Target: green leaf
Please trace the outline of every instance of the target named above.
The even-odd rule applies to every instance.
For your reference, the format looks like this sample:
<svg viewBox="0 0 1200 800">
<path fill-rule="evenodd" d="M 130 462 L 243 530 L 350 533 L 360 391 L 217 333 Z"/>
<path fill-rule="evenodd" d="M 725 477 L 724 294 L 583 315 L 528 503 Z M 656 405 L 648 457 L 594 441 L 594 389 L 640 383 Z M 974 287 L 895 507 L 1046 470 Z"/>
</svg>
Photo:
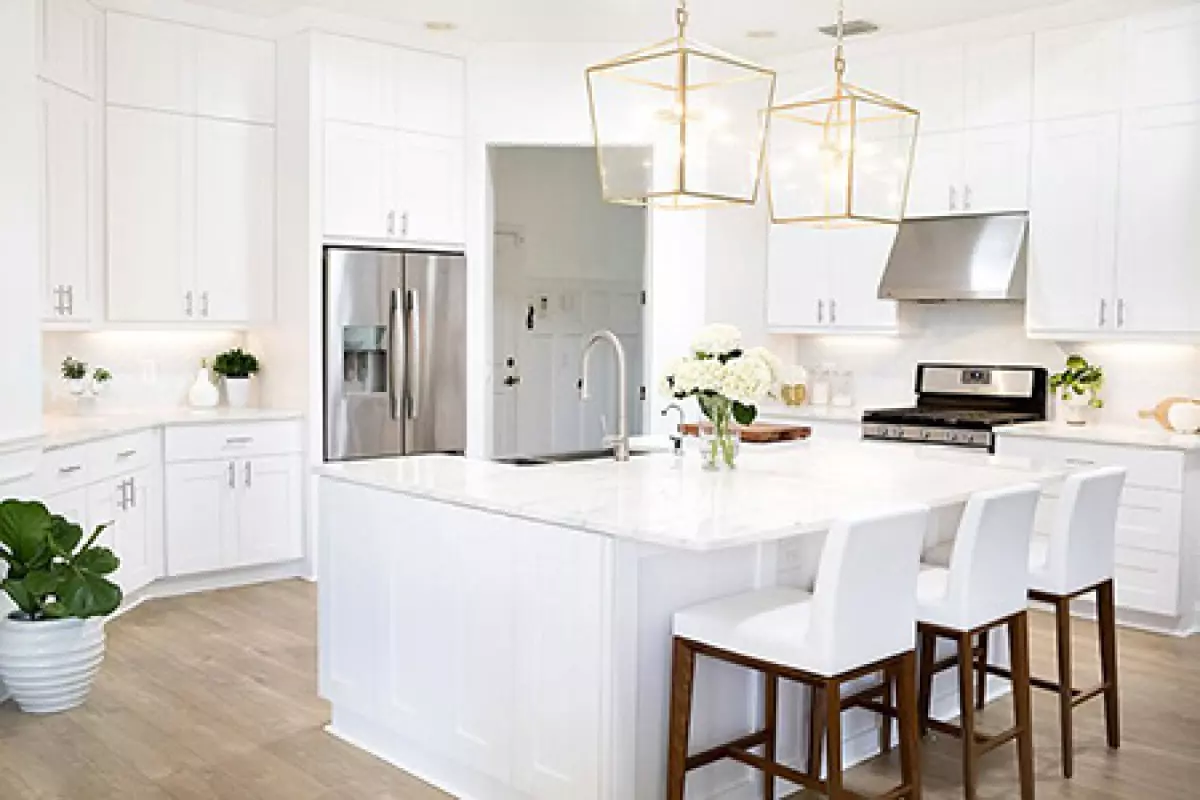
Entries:
<svg viewBox="0 0 1200 800">
<path fill-rule="evenodd" d="M 1 582 L 0 585 L 20 610 L 29 616 L 37 612 L 37 603 L 23 581 L 19 581 L 8 578 Z"/>
<path fill-rule="evenodd" d="M 52 515 L 49 535 L 53 548 L 58 555 L 67 556 L 73 554 L 83 535 L 82 527 L 58 515 Z"/>
<path fill-rule="evenodd" d="M 25 588 L 33 595 L 44 597 L 58 591 L 63 575 L 41 570 L 29 573 L 22 581 Z"/>
<path fill-rule="evenodd" d="M 0 544 L 7 550 L 13 561 L 29 564 L 38 560 L 48 549 L 47 543 L 52 518 L 42 503 L 13 500 L 7 500 L 0 503 Z"/>
<path fill-rule="evenodd" d="M 122 600 L 122 593 L 118 586 L 102 577 L 83 570 L 75 569 L 63 584 L 58 598 L 65 610 L 66 615 L 78 618 L 86 618 L 109 615 L 116 610 Z"/>
<path fill-rule="evenodd" d="M 56 601 L 45 604 L 42 612 L 45 617 L 51 619 L 60 619 L 69 616 L 65 607 L 59 602 Z"/>
<path fill-rule="evenodd" d="M 119 559 L 111 549 L 103 547 L 93 547 L 80 553 L 75 559 L 73 563 L 74 568 L 87 571 L 99 575 L 107 575 L 116 571 L 120 563 Z"/>
<path fill-rule="evenodd" d="M 757 416 L 757 407 L 745 405 L 735 402 L 733 405 L 733 418 L 741 425 L 749 425 L 753 423 Z"/>
</svg>

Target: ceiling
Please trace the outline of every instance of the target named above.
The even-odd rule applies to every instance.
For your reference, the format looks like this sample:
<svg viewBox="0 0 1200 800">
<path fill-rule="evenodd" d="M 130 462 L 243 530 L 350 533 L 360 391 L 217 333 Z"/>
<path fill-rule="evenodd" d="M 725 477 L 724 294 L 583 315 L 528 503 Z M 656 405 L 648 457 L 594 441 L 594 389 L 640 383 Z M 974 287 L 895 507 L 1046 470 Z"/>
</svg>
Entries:
<svg viewBox="0 0 1200 800">
<path fill-rule="evenodd" d="M 203 4 L 266 17 L 307 6 L 404 23 L 420 24 L 430 20 L 454 22 L 468 38 L 479 41 L 636 42 L 665 38 L 672 31 L 674 0 L 192 0 Z M 814 45 L 822 40 L 813 30 L 834 20 L 835 0 L 691 0 L 694 38 L 741 51 L 775 52 Z M 884 32 L 914 31 L 1048 6 L 1063 0 L 848 0 L 847 18 L 867 18 L 879 24 Z M 747 40 L 745 33 L 752 30 L 776 31 L 778 36 L 769 40 Z"/>
</svg>

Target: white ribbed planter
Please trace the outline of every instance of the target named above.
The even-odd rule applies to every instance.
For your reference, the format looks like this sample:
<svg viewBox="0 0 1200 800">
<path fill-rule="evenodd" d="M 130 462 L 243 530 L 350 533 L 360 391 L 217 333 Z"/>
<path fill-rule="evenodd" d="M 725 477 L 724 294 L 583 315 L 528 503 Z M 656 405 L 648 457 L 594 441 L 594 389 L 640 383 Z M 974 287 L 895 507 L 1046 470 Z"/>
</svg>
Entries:
<svg viewBox="0 0 1200 800">
<path fill-rule="evenodd" d="M 0 679 L 24 712 L 49 713 L 67 710 L 83 703 L 89 692 L 104 656 L 105 639 L 100 619 L 81 620 L 77 619 L 32 621 L 4 618 L 0 623 Z"/>
</svg>

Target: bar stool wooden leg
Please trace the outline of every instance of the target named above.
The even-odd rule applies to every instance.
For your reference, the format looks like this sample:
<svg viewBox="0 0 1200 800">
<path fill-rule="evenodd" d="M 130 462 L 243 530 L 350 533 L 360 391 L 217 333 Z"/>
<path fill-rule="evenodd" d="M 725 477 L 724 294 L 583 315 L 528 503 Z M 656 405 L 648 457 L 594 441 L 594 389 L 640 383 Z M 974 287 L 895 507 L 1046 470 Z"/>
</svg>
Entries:
<svg viewBox="0 0 1200 800">
<path fill-rule="evenodd" d="M 896 680 L 896 671 L 892 668 L 888 668 L 883 672 L 882 701 L 885 707 L 892 707 L 894 703 L 894 688 Z M 890 717 L 880 716 L 879 746 L 881 753 L 889 753 L 892 749 L 892 723 Z"/>
<path fill-rule="evenodd" d="M 910 800 L 917 800 L 921 797 L 919 739 L 919 711 L 916 694 L 916 653 L 909 653 L 902 659 L 898 673 L 896 691 L 898 697 L 899 729 L 902 781 L 911 788 L 907 796 Z"/>
<path fill-rule="evenodd" d="M 989 653 L 990 631 L 984 631 L 979 638 L 979 661 L 976 676 L 977 683 L 975 692 L 976 710 L 983 710 L 986 704 L 987 670 L 989 659 Z"/>
<path fill-rule="evenodd" d="M 1012 667 L 1012 684 L 1015 724 L 1017 728 L 1017 742 L 1021 800 L 1034 800 L 1035 788 L 1031 696 L 1028 625 L 1028 612 L 1021 612 L 1009 622 L 1008 628 Z"/>
<path fill-rule="evenodd" d="M 821 689 L 813 685 L 811 692 L 810 727 L 809 734 L 809 748 L 807 766 L 807 774 L 815 780 L 820 779 L 822 762 L 826 707 L 826 693 Z"/>
<path fill-rule="evenodd" d="M 968 632 L 957 636 L 960 707 L 960 724 L 962 731 L 962 762 L 964 795 L 967 800 L 975 800 L 976 794 L 978 767 L 978 749 L 975 741 L 974 662 L 974 637 Z"/>
<path fill-rule="evenodd" d="M 1118 682 L 1117 639 L 1115 612 L 1115 594 L 1114 583 L 1111 579 L 1098 586 L 1097 597 L 1102 676 L 1102 680 L 1105 686 L 1104 701 L 1108 747 L 1119 748 L 1121 739 Z"/>
<path fill-rule="evenodd" d="M 694 675 L 695 665 L 695 653 L 684 640 L 676 637 L 673 641 L 672 678 L 669 725 L 667 800 L 684 800 Z"/>
<path fill-rule="evenodd" d="M 778 702 L 778 689 L 779 679 L 777 674 L 767 672 L 764 676 L 764 729 L 766 733 L 766 740 L 764 744 L 764 757 L 772 763 L 776 760 Z M 764 769 L 763 774 L 763 800 L 774 800 L 775 794 L 775 777 Z"/>
<path fill-rule="evenodd" d="M 843 786 L 842 747 L 840 683 L 837 679 L 826 681 L 823 689 L 825 713 L 825 728 L 827 775 L 827 795 L 830 800 L 841 800 L 846 797 Z"/>
<path fill-rule="evenodd" d="M 1055 602 L 1057 652 L 1062 770 L 1064 777 L 1070 779 L 1073 774 L 1074 755 L 1073 750 L 1073 716 L 1074 698 L 1072 668 L 1070 606 L 1070 598 L 1058 598 Z"/>
<path fill-rule="evenodd" d="M 935 661 L 937 637 L 933 634 L 921 629 L 920 634 L 920 692 L 918 701 L 919 709 L 919 727 L 922 738 L 928 734 L 931 704 L 932 684 Z"/>
</svg>

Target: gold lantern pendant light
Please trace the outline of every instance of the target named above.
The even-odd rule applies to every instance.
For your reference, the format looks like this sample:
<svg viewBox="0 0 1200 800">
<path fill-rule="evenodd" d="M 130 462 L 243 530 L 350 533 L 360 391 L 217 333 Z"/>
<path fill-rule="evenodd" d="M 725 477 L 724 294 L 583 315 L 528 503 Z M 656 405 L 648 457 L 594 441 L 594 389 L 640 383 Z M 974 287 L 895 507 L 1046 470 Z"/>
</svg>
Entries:
<svg viewBox="0 0 1200 800">
<path fill-rule="evenodd" d="M 778 224 L 798 223 L 826 227 L 900 223 L 905 214 L 920 113 L 900 102 L 847 82 L 844 42 L 844 0 L 838 0 L 837 39 L 834 61 L 835 83 L 832 91 L 816 92 L 770 108 L 771 137 L 767 173 L 772 221 Z"/>
<path fill-rule="evenodd" d="M 676 11 L 676 36 L 586 69 L 588 96 L 604 200 L 613 203 L 679 209 L 753 204 L 757 199 L 766 147 L 768 115 L 763 112 L 772 105 L 776 80 L 774 71 L 687 39 L 688 12 L 686 0 L 679 0 Z"/>
</svg>

